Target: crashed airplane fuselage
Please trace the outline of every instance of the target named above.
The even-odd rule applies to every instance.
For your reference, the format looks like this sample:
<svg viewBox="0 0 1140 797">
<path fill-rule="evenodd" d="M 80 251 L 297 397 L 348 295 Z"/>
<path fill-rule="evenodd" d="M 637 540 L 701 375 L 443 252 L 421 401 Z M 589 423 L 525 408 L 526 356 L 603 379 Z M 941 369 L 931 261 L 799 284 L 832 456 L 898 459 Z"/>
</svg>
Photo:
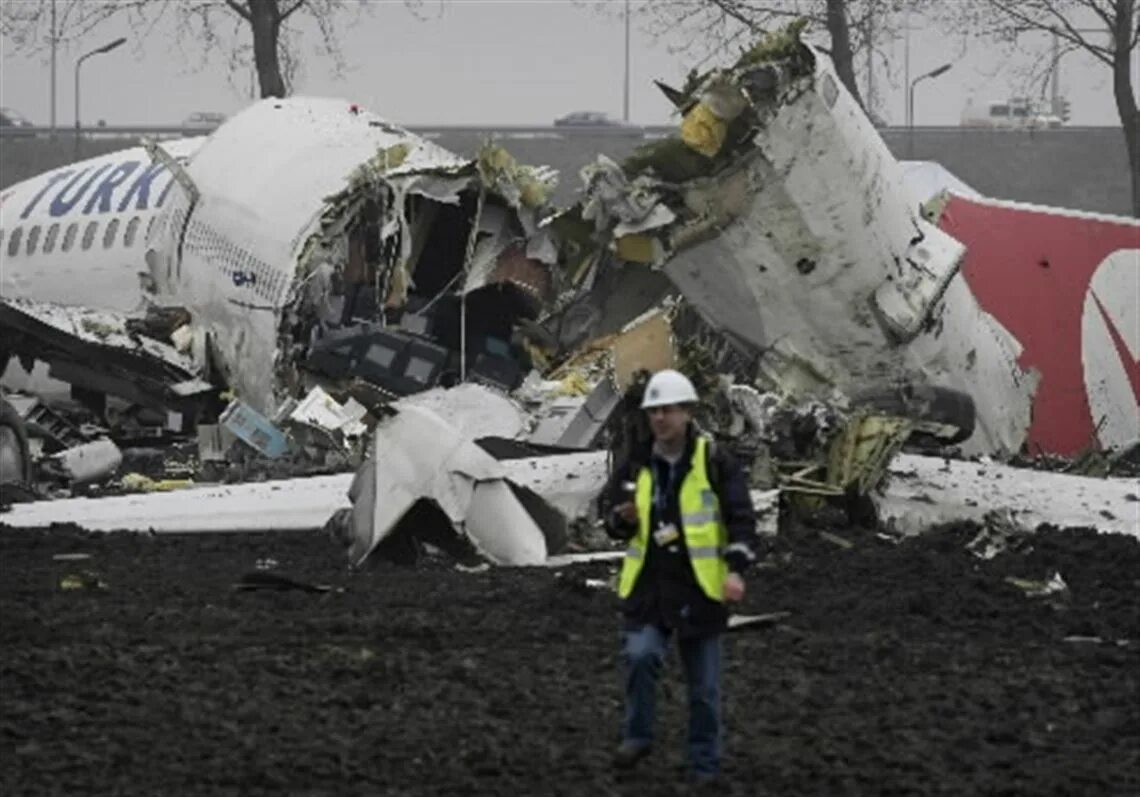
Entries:
<svg viewBox="0 0 1140 797">
<path fill-rule="evenodd" d="M 293 98 L 256 103 L 218 129 L 179 175 L 181 191 L 167 203 L 152 236 L 151 274 L 157 303 L 183 306 L 193 318 L 190 346 L 195 361 L 257 409 L 267 413 L 313 380 L 362 378 L 398 396 L 474 375 L 512 387 L 510 340 L 513 320 L 534 315 L 551 288 L 549 269 L 557 253 L 540 226 L 553 173 L 519 166 L 501 149 L 485 147 L 477 159 L 462 158 L 339 99 Z"/>
<path fill-rule="evenodd" d="M 1016 341 L 979 306 L 959 272 L 966 248 L 926 219 L 904 186 L 904 173 L 825 57 L 793 34 L 761 44 L 729 69 L 713 70 L 671 97 L 685 115 L 680 138 L 647 147 L 620 167 L 604 159 L 584 172 L 588 183 L 578 212 L 621 259 L 657 267 L 710 324 L 756 355 L 760 371 L 776 389 L 801 396 L 833 390 L 852 395 L 901 384 L 926 384 L 970 392 L 976 402 L 976 430 L 965 447 L 992 453 L 1017 451 L 1025 439 L 1036 375 L 1020 368 Z"/>
</svg>

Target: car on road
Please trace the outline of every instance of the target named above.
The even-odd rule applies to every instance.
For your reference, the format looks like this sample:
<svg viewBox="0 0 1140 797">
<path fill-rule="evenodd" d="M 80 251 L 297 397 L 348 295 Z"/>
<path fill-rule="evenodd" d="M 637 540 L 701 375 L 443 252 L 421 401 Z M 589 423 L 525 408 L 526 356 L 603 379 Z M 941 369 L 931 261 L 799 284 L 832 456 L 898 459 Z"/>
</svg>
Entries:
<svg viewBox="0 0 1140 797">
<path fill-rule="evenodd" d="M 0 127 L 4 128 L 7 135 L 24 135 L 31 136 L 35 135 L 33 123 L 11 108 L 4 107 L 0 107 Z"/>
<path fill-rule="evenodd" d="M 624 127 L 623 123 L 613 119 L 604 113 L 596 111 L 575 111 L 555 120 L 553 124 L 557 127 Z"/>
<path fill-rule="evenodd" d="M 984 108 L 977 108 L 971 100 L 962 114 L 961 126 L 997 129 L 1058 129 L 1065 125 L 1064 119 L 1054 113 L 1051 103 L 1030 98 L 1016 97 L 1006 101 L 989 102 Z"/>
</svg>

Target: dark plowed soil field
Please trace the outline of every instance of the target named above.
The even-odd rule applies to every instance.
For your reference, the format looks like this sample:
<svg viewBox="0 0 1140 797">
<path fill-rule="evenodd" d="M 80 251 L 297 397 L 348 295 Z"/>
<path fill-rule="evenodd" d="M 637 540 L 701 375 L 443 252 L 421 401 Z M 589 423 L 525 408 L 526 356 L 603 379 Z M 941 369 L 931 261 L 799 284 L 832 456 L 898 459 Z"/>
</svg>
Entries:
<svg viewBox="0 0 1140 797">
<path fill-rule="evenodd" d="M 0 528 L 0 795 L 530 795 L 683 794 L 683 688 L 674 654 L 666 674 L 658 749 L 635 775 L 615 776 L 609 766 L 620 714 L 615 597 L 583 581 L 609 575 L 607 566 L 463 573 L 442 564 L 411 570 L 382 564 L 353 575 L 327 539 L 318 535 L 98 536 L 64 529 L 42 534 Z M 850 548 L 805 530 L 774 545 L 764 568 L 752 574 L 745 612 L 792 612 L 778 625 L 735 632 L 728 638 L 726 782 L 718 794 L 997 794 L 1140 795 L 1140 543 L 1081 532 L 1041 532 L 1028 550 L 983 563 L 963 550 L 969 529 L 954 529 L 897 546 L 860 531 L 838 530 Z M 333 588 L 329 592 L 235 590 L 249 572 L 274 572 Z M 1056 571 L 1069 589 L 1032 598 L 1006 578 L 1047 579 Z"/>
</svg>

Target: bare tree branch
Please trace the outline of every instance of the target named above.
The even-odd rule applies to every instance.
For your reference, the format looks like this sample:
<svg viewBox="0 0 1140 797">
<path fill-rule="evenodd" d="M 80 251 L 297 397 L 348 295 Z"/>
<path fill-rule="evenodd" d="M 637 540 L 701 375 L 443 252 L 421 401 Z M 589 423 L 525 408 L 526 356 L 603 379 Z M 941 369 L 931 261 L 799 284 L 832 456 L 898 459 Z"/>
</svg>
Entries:
<svg viewBox="0 0 1140 797">
<path fill-rule="evenodd" d="M 293 4 L 280 13 L 279 18 L 281 22 L 285 21 L 301 8 L 308 0 L 296 0 Z"/>
<path fill-rule="evenodd" d="M 750 30 L 756 30 L 753 19 L 743 15 L 737 6 L 738 4 L 732 0 L 710 0 L 711 4 L 720 10 L 722 14 L 739 22 Z"/>
<path fill-rule="evenodd" d="M 225 0 L 227 6 L 230 8 L 243 19 L 247 22 L 251 20 L 251 16 L 248 7 L 242 5 L 236 0 Z"/>
<path fill-rule="evenodd" d="M 1024 0 L 983 0 L 997 12 L 1003 15 L 1024 30 L 1034 30 L 1055 33 L 1058 37 L 1083 49 L 1108 65 L 1112 66 L 1112 53 L 1107 49 L 1094 44 L 1075 29 L 1070 20 L 1063 16 L 1052 3 L 1047 3 L 1043 6 L 1034 6 Z M 1038 8 L 1039 12 L 1055 18 L 1060 25 L 1024 12 L 1025 7 Z"/>
<path fill-rule="evenodd" d="M 1111 30 L 1113 26 L 1112 10 L 1104 8 L 1094 0 L 1071 0 L 1076 4 L 1088 9 L 1099 17 L 1107 29 Z"/>
<path fill-rule="evenodd" d="M 162 24 L 172 23 L 175 43 L 186 57 L 180 60 L 196 69 L 220 55 L 227 59 L 231 70 L 240 69 L 243 74 L 255 63 L 262 93 L 280 94 L 286 81 L 294 85 L 301 68 L 301 27 L 286 28 L 284 22 L 296 20 L 302 13 L 314 22 L 321 40 L 317 51 L 331 58 L 334 74 L 342 74 L 346 67 L 336 23 L 371 12 L 377 4 L 360 0 L 55 0 L 57 19 L 56 41 L 69 43 L 83 40 L 114 20 L 125 20 L 135 34 L 131 36 L 136 50 L 155 40 L 154 34 Z M 0 31 L 16 50 L 34 54 L 45 52 L 52 43 L 49 8 L 52 0 L 0 0 Z M 405 0 L 405 6 L 417 14 L 424 6 L 425 0 Z M 235 23 L 231 28 L 223 23 L 228 19 Z"/>
</svg>

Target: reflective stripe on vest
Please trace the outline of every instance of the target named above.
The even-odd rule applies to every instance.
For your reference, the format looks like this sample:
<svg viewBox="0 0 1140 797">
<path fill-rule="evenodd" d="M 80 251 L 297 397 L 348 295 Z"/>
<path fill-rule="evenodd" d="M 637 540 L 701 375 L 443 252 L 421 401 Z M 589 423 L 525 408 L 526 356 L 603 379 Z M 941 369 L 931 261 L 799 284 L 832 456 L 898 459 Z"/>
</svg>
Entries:
<svg viewBox="0 0 1140 797">
<path fill-rule="evenodd" d="M 719 602 L 723 600 L 723 586 L 727 573 L 727 566 L 723 555 L 727 534 L 720 520 L 719 503 L 708 477 L 707 468 L 707 439 L 699 436 L 695 442 L 690 468 L 680 488 L 679 499 L 682 528 L 692 568 L 702 591 L 711 599 Z M 632 592 L 642 568 L 649 539 L 653 499 L 653 469 L 647 466 L 641 469 L 637 477 L 635 499 L 639 519 L 637 532 L 627 549 L 620 575 L 618 593 L 621 598 L 628 597 Z"/>
</svg>

